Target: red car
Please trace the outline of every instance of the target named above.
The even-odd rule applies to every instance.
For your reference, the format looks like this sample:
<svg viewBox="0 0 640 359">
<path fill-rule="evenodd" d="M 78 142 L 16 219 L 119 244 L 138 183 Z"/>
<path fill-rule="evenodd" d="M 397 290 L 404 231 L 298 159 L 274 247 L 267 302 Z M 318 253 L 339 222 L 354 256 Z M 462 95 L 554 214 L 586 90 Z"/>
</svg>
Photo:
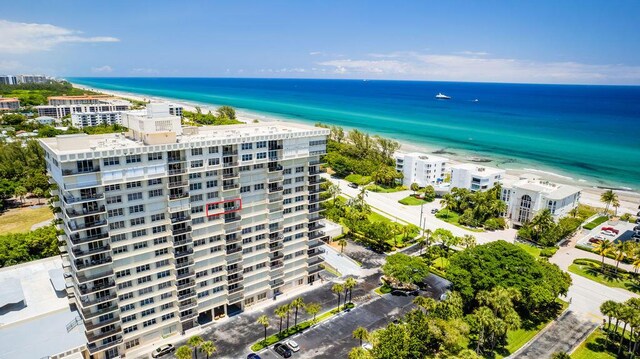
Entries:
<svg viewBox="0 0 640 359">
<path fill-rule="evenodd" d="M 617 234 L 615 235 L 619 234 L 619 230 L 618 230 L 613 227 L 602 227 L 601 229 L 602 231 L 606 231 L 611 232 Z"/>
<path fill-rule="evenodd" d="M 600 242 L 602 240 L 594 237 L 591 238 L 588 241 L 591 243 L 595 244 Z"/>
</svg>

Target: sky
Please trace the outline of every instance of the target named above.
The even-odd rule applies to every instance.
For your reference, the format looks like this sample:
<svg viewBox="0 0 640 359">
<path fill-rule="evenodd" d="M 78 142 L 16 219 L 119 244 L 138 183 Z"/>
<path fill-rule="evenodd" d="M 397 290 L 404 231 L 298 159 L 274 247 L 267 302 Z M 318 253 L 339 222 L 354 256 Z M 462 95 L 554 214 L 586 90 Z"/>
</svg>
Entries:
<svg viewBox="0 0 640 359">
<path fill-rule="evenodd" d="M 30 0 L 5 2 L 0 17 L 0 74 L 37 73 L 61 77 L 264 77 L 287 78 L 378 79 L 541 83 L 610 84 L 640 85 L 640 0 L 605 1 L 579 0 L 463 1 L 459 0 L 415 1 L 306 0 L 236 1 L 48 1 Z"/>
</svg>

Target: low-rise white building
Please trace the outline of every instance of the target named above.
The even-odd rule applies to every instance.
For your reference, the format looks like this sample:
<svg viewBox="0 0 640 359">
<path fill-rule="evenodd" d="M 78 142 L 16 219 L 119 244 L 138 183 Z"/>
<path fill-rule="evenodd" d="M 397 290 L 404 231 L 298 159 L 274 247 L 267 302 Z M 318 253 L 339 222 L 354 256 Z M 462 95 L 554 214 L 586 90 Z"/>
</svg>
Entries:
<svg viewBox="0 0 640 359">
<path fill-rule="evenodd" d="M 41 116 L 37 117 L 30 121 L 43 125 L 51 125 L 55 124 L 56 121 L 55 118 L 47 116 Z"/>
<path fill-rule="evenodd" d="M 474 191 L 483 191 L 492 188 L 497 182 L 501 182 L 505 174 L 505 170 L 474 164 L 466 163 L 451 166 L 451 188 L 465 188 Z"/>
<path fill-rule="evenodd" d="M 396 171 L 403 173 L 403 185 L 409 188 L 412 183 L 416 183 L 421 187 L 436 184 L 443 181 L 446 173 L 446 167 L 449 160 L 446 158 L 429 154 L 413 152 L 404 154 L 400 153 L 395 154 L 396 166 Z"/>
<path fill-rule="evenodd" d="M 103 112 L 95 112 L 75 113 L 71 115 L 72 126 L 77 128 L 81 128 L 91 126 L 96 126 L 104 124 L 111 125 L 115 124 L 122 125 L 122 111 L 105 111 Z"/>
<path fill-rule="evenodd" d="M 126 111 L 131 108 L 131 102 L 110 96 L 95 95 L 93 96 L 53 96 L 48 98 L 49 104 L 47 105 L 35 106 L 39 116 L 50 116 L 58 119 L 68 115 L 72 115 L 76 113 L 92 113 L 109 112 Z"/>
<path fill-rule="evenodd" d="M 11 110 L 18 110 L 20 106 L 20 104 L 19 99 L 15 98 L 4 98 L 0 97 L 0 110 L 6 110 L 4 111 Z"/>
<path fill-rule="evenodd" d="M 554 183 L 549 181 L 537 178 L 531 175 L 525 175 L 514 181 L 504 181 L 502 191 L 502 198 L 507 204 L 506 218 L 510 220 L 513 225 L 519 226 L 531 220 L 540 211 L 547 208 L 550 210 L 555 220 L 568 215 L 571 210 L 577 206 L 581 193 L 579 188 L 568 185 Z"/>
</svg>

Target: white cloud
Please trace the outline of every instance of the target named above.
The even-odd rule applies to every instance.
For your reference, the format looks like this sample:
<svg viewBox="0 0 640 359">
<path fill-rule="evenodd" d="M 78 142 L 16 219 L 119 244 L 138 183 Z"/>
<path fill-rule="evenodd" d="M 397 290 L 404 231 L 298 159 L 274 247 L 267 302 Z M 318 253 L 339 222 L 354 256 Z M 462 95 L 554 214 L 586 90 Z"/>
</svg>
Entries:
<svg viewBox="0 0 640 359">
<path fill-rule="evenodd" d="M 160 72 L 156 69 L 150 68 L 133 68 L 132 70 L 131 68 L 131 73 L 136 74 L 144 74 L 148 75 L 153 74 L 157 74 Z"/>
<path fill-rule="evenodd" d="M 4 20 L 0 20 L 0 50 L 0 54 L 22 54 L 40 51 L 47 51 L 52 49 L 59 44 L 68 43 L 86 43 L 119 42 L 117 38 L 108 36 L 90 37 L 81 36 L 82 32 L 64 28 L 49 24 L 23 23 Z"/>
<path fill-rule="evenodd" d="M 103 65 L 105 66 L 95 67 L 94 67 L 90 70 L 94 73 L 109 73 L 113 71 L 113 69 L 112 67 L 108 65 Z"/>
<path fill-rule="evenodd" d="M 571 83 L 594 84 L 604 83 L 627 84 L 640 84 L 640 66 L 630 66 L 619 64 L 596 65 L 573 62 L 540 62 L 508 58 L 490 57 L 481 52 L 469 52 L 454 54 L 434 54 L 410 52 L 394 52 L 387 54 L 371 54 L 363 59 L 335 59 L 317 63 L 326 67 L 335 74 L 345 77 L 360 77 L 426 80 L 539 83 Z"/>
</svg>

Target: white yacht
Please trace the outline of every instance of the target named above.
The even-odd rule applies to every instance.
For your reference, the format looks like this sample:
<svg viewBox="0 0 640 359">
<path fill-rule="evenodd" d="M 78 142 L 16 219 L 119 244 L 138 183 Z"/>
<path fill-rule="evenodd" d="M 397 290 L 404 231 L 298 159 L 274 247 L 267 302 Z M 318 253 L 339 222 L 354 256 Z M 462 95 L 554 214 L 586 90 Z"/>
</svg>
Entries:
<svg viewBox="0 0 640 359">
<path fill-rule="evenodd" d="M 434 97 L 437 99 L 442 99 L 447 100 L 452 98 L 441 93 L 439 93 Z"/>
</svg>

